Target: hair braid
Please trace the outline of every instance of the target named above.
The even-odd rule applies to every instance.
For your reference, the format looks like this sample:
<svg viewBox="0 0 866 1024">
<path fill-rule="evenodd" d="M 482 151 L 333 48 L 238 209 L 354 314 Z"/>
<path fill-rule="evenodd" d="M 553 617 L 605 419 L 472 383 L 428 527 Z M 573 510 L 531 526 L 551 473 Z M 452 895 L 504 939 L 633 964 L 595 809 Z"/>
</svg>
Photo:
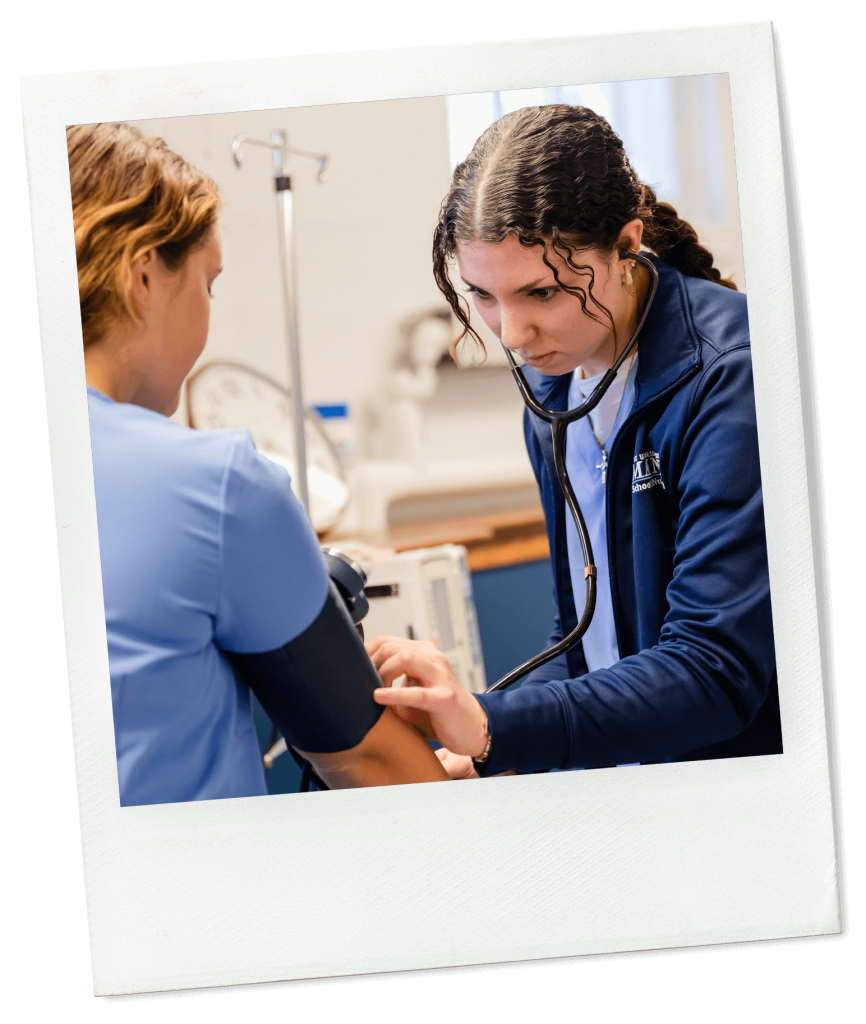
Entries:
<svg viewBox="0 0 866 1024">
<path fill-rule="evenodd" d="M 688 222 L 679 217 L 676 210 L 671 204 L 658 201 L 651 187 L 643 185 L 644 199 L 641 218 L 644 223 L 644 244 L 665 262 L 688 276 L 708 279 L 730 289 L 737 290 L 736 285 L 729 279 L 723 279 L 720 272 L 713 264 L 713 255 L 706 247 L 700 244 L 696 231 Z"/>
</svg>

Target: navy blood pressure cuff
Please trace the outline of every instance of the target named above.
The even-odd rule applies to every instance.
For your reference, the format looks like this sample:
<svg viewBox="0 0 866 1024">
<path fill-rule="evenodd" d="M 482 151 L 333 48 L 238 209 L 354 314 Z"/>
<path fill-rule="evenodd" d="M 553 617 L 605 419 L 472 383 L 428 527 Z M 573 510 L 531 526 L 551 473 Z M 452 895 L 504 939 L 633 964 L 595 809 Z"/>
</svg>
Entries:
<svg viewBox="0 0 866 1024">
<path fill-rule="evenodd" d="M 311 626 L 298 637 L 279 649 L 263 653 L 244 654 L 225 652 L 237 674 L 253 691 L 271 720 L 290 745 L 309 753 L 331 753 L 351 748 L 360 743 L 382 714 L 384 707 L 373 702 L 372 692 L 382 684 L 340 595 L 331 580 L 323 609 Z"/>
</svg>

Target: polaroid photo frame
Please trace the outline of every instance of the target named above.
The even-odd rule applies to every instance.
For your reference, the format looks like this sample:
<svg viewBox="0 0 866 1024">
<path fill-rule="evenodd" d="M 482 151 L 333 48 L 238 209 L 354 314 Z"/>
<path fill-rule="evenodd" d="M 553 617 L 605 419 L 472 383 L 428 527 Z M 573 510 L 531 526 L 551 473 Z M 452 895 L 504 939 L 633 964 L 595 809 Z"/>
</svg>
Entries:
<svg viewBox="0 0 866 1024">
<path fill-rule="evenodd" d="M 830 933 L 840 928 L 785 198 L 771 26 L 761 24 L 626 35 L 294 57 L 35 77 L 22 80 L 24 118 L 94 982 L 99 995 L 450 966 Z M 639 771 L 568 772 L 476 781 L 473 785 L 427 785 L 122 808 L 119 803 L 65 137 L 65 125 L 699 74 L 729 75 L 762 466 L 784 744 L 783 755 L 648 766 Z"/>
</svg>

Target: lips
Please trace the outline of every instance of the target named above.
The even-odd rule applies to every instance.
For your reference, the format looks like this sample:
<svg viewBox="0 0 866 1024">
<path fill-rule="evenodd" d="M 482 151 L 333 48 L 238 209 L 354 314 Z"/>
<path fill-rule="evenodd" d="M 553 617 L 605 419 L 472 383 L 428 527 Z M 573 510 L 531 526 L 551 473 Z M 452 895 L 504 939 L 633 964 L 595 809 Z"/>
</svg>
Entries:
<svg viewBox="0 0 866 1024">
<path fill-rule="evenodd" d="M 537 355 L 531 355 L 520 353 L 521 357 L 525 363 L 531 366 L 545 365 L 548 362 L 555 356 L 554 351 Z"/>
</svg>

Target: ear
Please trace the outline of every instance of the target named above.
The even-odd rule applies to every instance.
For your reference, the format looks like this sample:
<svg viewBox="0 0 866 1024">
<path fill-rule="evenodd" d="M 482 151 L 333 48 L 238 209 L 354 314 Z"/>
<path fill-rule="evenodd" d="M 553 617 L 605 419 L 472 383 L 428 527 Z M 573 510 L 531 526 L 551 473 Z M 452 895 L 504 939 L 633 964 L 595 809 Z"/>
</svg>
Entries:
<svg viewBox="0 0 866 1024">
<path fill-rule="evenodd" d="M 135 308 L 138 312 L 139 316 L 143 316 L 152 303 L 153 295 L 154 273 L 156 261 L 156 251 L 151 249 L 135 260 L 132 266 L 132 278 L 131 297 Z"/>
<path fill-rule="evenodd" d="M 623 226 L 618 242 L 618 248 L 633 252 L 639 251 L 641 243 L 644 227 L 643 223 L 639 218 L 635 218 Z"/>
</svg>

